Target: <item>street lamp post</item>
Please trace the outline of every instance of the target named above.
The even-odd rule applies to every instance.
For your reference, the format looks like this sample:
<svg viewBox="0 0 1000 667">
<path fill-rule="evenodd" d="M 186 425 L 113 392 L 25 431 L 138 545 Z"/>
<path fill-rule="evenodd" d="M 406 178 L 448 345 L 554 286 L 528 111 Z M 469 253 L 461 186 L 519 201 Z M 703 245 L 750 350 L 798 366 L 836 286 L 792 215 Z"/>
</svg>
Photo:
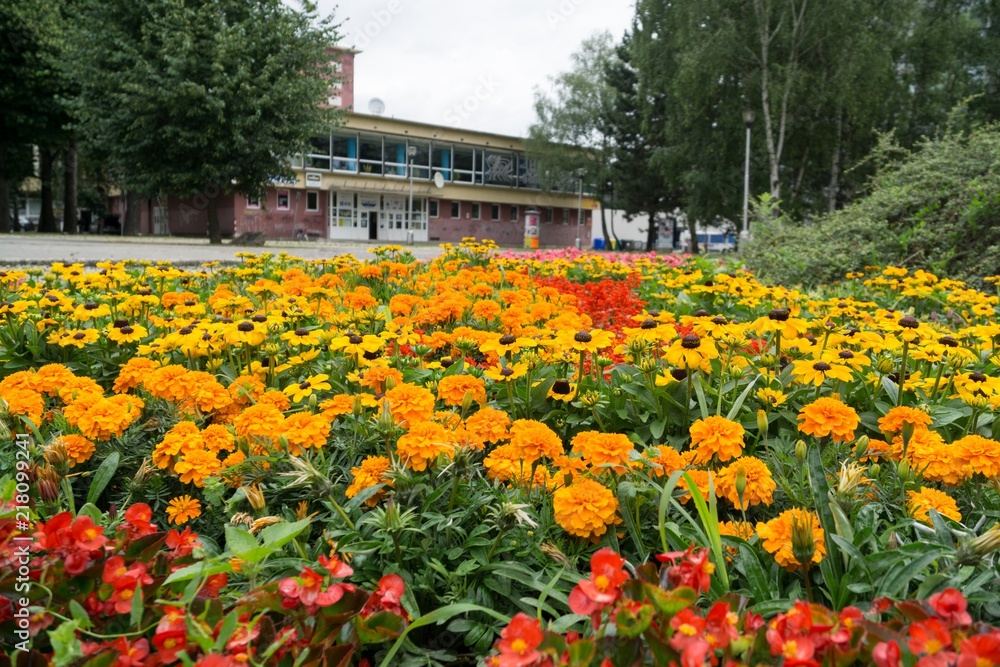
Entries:
<svg viewBox="0 0 1000 667">
<path fill-rule="evenodd" d="M 750 169 L 751 129 L 755 116 L 753 108 L 746 108 L 743 113 L 743 118 L 746 130 L 746 141 L 745 162 L 744 185 L 743 212 L 742 225 L 740 233 L 741 240 L 745 240 L 749 235 L 748 217 L 749 205 Z"/>
<path fill-rule="evenodd" d="M 413 207 L 413 161 L 417 151 L 416 146 L 409 146 L 407 149 L 409 172 L 409 199 L 407 219 L 407 240 L 409 240 L 413 227 L 412 223 Z"/>
<path fill-rule="evenodd" d="M 582 201 L 583 179 L 586 172 L 585 168 L 578 168 L 577 173 L 579 184 L 579 190 L 578 211 L 577 222 L 576 247 L 578 250 L 582 250 L 582 235 L 581 231 L 582 227 Z"/>
</svg>

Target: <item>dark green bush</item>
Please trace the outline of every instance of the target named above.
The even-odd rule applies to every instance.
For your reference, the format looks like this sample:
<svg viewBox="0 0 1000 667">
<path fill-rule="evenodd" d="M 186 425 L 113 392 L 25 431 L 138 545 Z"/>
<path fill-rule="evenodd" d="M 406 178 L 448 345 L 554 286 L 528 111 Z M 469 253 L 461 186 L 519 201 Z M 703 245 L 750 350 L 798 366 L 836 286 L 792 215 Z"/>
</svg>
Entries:
<svg viewBox="0 0 1000 667">
<path fill-rule="evenodd" d="M 953 132 L 925 141 L 912 152 L 901 149 L 889 136 L 884 139 L 871 157 L 878 169 L 868 185 L 868 194 L 842 210 L 809 222 L 797 222 L 775 212 L 775 207 L 765 197 L 757 206 L 752 240 L 744 246 L 743 257 L 749 267 L 768 282 L 809 286 L 842 278 L 846 272 L 879 263 L 921 268 L 981 286 L 983 277 L 1000 273 L 1000 125 L 993 124 L 967 132 Z"/>
</svg>

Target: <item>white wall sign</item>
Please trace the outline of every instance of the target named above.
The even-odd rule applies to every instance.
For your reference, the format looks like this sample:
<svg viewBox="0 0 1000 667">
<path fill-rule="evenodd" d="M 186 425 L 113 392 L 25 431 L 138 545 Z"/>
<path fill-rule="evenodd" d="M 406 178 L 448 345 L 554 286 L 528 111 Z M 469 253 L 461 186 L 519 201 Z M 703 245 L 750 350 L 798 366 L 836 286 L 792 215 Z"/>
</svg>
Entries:
<svg viewBox="0 0 1000 667">
<path fill-rule="evenodd" d="M 307 188 L 321 188 L 322 182 L 322 175 L 319 173 L 305 173 L 305 183 Z"/>
</svg>

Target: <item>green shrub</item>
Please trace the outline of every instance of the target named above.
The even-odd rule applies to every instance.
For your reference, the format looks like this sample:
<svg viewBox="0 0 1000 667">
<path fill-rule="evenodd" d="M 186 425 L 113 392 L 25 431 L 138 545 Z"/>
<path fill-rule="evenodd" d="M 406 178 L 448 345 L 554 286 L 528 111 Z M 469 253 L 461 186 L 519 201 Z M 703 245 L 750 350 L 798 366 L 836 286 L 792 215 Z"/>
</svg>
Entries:
<svg viewBox="0 0 1000 667">
<path fill-rule="evenodd" d="M 776 212 L 776 206 L 765 197 L 756 205 L 753 239 L 745 245 L 742 255 L 747 264 L 765 281 L 810 286 L 843 278 L 846 272 L 874 264 L 891 264 L 924 269 L 982 285 L 982 278 L 1000 272 L 1000 126 L 993 124 L 965 133 L 953 132 L 925 141 L 913 152 L 902 150 L 889 136 L 884 139 L 871 157 L 878 167 L 868 187 L 868 194 L 842 210 L 809 222 L 798 222 Z"/>
</svg>

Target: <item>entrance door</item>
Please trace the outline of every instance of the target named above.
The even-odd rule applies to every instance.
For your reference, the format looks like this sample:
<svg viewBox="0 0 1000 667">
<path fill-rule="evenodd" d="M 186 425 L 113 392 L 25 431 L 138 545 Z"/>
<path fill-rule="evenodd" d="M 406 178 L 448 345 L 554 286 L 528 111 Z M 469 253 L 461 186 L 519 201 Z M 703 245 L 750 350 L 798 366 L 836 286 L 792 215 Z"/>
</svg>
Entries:
<svg viewBox="0 0 1000 667">
<path fill-rule="evenodd" d="M 374 211 L 370 211 L 368 214 L 368 236 L 369 240 L 378 240 L 378 212 Z"/>
</svg>

